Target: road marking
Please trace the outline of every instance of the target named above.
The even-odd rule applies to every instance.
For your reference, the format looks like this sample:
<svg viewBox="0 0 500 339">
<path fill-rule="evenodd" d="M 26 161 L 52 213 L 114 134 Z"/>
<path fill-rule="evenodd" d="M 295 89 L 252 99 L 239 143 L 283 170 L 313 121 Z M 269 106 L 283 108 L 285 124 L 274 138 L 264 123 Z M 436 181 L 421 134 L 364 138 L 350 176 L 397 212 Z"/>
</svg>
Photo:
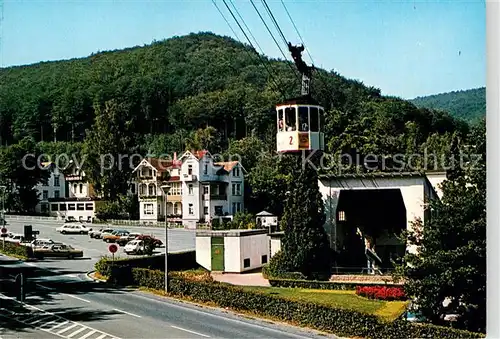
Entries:
<svg viewBox="0 0 500 339">
<path fill-rule="evenodd" d="M 100 336 L 95 339 L 101 339 L 105 338 L 106 335 L 104 334 Z"/>
<path fill-rule="evenodd" d="M 95 332 L 96 334 L 96 330 L 92 330 L 92 331 L 87 333 L 81 337 L 77 339 L 84 339 L 94 334 Z"/>
<path fill-rule="evenodd" d="M 63 329 L 58 332 L 57 333 L 57 334 L 61 334 L 73 328 L 78 326 L 78 324 L 76 323 L 68 327 Z"/>
<path fill-rule="evenodd" d="M 43 285 L 37 283 L 36 285 L 41 288 L 44 289 L 49 290 L 53 291 L 51 290 L 55 290 L 54 288 L 50 288 Z"/>
<path fill-rule="evenodd" d="M 39 319 L 29 323 L 31 325 L 35 324 L 42 321 L 43 320 L 49 319 L 45 317 L 48 317 L 46 316 L 52 317 L 52 315 L 48 315 L 48 314 L 46 315 L 42 315 Z"/>
<path fill-rule="evenodd" d="M 77 334 L 87 329 L 85 327 L 81 327 L 81 328 L 68 335 L 68 338 L 71 338 Z"/>
<path fill-rule="evenodd" d="M 116 311 L 127 314 L 133 316 L 140 318 L 141 318 L 141 316 L 131 313 L 118 309 L 113 309 Z"/>
<path fill-rule="evenodd" d="M 176 329 L 184 331 L 190 333 L 195 334 L 200 336 L 209 338 L 209 336 L 204 334 L 199 333 L 194 331 L 189 330 L 175 326 L 171 325 L 171 327 Z"/>
<path fill-rule="evenodd" d="M 91 303 L 91 302 L 87 300 L 73 295 L 68 294 L 64 294 L 64 293 L 62 294 L 72 298 L 79 300 L 84 302 Z"/>
<path fill-rule="evenodd" d="M 69 321 L 65 321 L 60 323 L 59 323 L 49 329 L 51 331 L 64 325 L 69 323 Z"/>
</svg>

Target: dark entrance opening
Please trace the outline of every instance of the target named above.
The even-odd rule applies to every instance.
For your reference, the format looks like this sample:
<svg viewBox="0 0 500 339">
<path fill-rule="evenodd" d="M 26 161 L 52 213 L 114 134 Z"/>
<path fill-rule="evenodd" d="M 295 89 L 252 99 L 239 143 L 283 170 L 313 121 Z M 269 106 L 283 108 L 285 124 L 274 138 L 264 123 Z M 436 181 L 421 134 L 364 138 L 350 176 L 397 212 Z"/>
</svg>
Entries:
<svg viewBox="0 0 500 339">
<path fill-rule="evenodd" d="M 404 255 L 405 245 L 397 238 L 406 227 L 406 210 L 400 189 L 368 189 L 366 190 L 344 190 L 340 191 L 336 215 L 337 253 L 337 270 L 354 273 L 361 273 L 367 266 L 367 259 L 365 253 L 365 243 L 357 232 L 358 228 L 364 234 L 374 239 L 374 250 L 383 262 L 379 267 L 383 273 L 394 269 L 391 260 Z"/>
</svg>

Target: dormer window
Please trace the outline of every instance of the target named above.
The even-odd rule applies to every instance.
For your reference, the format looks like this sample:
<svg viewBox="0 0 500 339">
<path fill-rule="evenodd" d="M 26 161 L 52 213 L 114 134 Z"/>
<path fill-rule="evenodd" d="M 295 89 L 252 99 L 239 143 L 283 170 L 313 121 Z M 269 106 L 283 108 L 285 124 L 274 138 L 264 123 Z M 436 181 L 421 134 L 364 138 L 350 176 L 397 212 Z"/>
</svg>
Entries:
<svg viewBox="0 0 500 339">
<path fill-rule="evenodd" d="M 233 167 L 233 176 L 238 177 L 239 177 L 240 174 L 239 167 L 235 167 L 234 169 Z"/>
</svg>

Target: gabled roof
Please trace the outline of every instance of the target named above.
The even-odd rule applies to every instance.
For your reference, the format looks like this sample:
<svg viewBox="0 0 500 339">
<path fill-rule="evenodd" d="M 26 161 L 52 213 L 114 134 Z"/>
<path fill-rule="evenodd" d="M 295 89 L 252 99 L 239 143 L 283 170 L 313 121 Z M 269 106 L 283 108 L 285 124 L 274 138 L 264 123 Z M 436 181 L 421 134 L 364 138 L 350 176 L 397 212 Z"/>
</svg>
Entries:
<svg viewBox="0 0 500 339">
<path fill-rule="evenodd" d="M 199 161 L 200 160 L 205 156 L 212 157 L 212 156 L 208 150 L 190 150 L 192 151 L 187 151 L 178 159 L 180 160 L 186 157 L 193 157 L 197 160 Z"/>
<path fill-rule="evenodd" d="M 220 162 L 214 163 L 214 166 L 221 166 L 225 171 L 229 172 L 235 167 L 238 165 L 240 166 L 245 173 L 247 172 L 245 168 L 243 167 L 239 161 L 230 161 L 228 162 Z"/>
<path fill-rule="evenodd" d="M 265 211 L 262 211 L 258 213 L 257 212 L 256 216 L 276 216 L 274 215 L 269 212 Z"/>
<path fill-rule="evenodd" d="M 180 161 L 176 160 L 171 160 L 155 158 L 144 158 L 132 172 L 136 172 L 140 167 L 145 165 L 158 171 L 158 173 L 162 173 L 167 171 L 170 169 L 175 168 L 179 168 L 181 163 Z"/>
</svg>

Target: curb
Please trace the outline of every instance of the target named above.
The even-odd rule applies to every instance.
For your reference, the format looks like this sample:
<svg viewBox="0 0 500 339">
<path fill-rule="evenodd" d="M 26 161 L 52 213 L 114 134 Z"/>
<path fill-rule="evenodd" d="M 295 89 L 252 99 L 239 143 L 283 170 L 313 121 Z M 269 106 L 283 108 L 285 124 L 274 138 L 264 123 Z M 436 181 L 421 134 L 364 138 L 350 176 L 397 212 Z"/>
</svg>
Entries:
<svg viewBox="0 0 500 339">
<path fill-rule="evenodd" d="M 93 276 L 93 273 L 97 272 L 95 270 L 93 271 L 87 272 L 86 276 L 91 280 L 95 281 L 93 282 L 99 282 L 104 283 L 108 282 L 106 280 L 98 279 Z"/>
</svg>

